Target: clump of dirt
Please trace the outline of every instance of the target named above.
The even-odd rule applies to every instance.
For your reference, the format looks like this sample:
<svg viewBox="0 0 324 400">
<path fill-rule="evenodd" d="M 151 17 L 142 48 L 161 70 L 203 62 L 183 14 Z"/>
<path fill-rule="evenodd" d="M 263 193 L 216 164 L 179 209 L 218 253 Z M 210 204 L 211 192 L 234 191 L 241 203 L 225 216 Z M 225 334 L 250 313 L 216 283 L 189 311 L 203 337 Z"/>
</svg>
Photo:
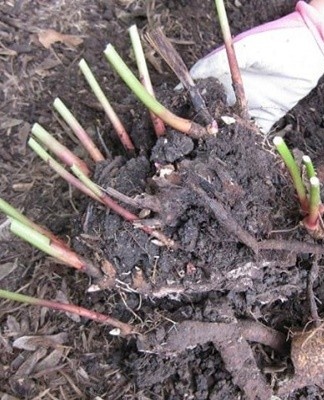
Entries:
<svg viewBox="0 0 324 400">
<path fill-rule="evenodd" d="M 298 247 L 298 240 L 308 235 L 303 229 L 287 230 L 287 220 L 298 226 L 299 216 L 293 187 L 285 187 L 287 174 L 263 136 L 256 133 L 256 129 L 241 122 L 221 126 L 218 134 L 198 141 L 171 130 L 157 140 L 151 149 L 143 148 L 135 158 L 117 157 L 99 164 L 95 176 L 99 185 L 107 190 L 112 187 L 130 198 L 134 197 L 144 206 L 130 209 L 141 216 L 147 206 L 142 224 L 156 227 L 176 243 L 171 249 L 151 239 L 145 233 L 114 214 L 91 206 L 88 213 L 86 229 L 75 236 L 86 233 L 90 238 L 97 234 L 97 245 L 102 255 L 114 265 L 116 282 L 121 289 L 139 294 L 146 299 L 144 308 L 131 296 L 127 298 L 136 309 L 136 319 L 148 325 L 147 330 L 156 325 L 155 310 L 167 307 L 169 320 L 177 321 L 203 321 L 200 330 L 208 329 L 204 322 L 214 321 L 213 333 L 222 323 L 218 339 L 211 339 L 207 333 L 198 333 L 198 338 L 177 328 L 180 333 L 175 346 L 168 346 L 167 331 L 159 327 L 153 347 L 148 346 L 148 337 L 140 340 L 141 351 L 174 353 L 179 351 L 178 340 L 187 342 L 183 349 L 216 340 L 215 344 L 233 377 L 234 381 L 245 393 L 249 399 L 270 397 L 271 389 L 260 373 L 247 341 L 241 348 L 235 347 L 237 360 L 248 358 L 250 367 L 243 373 L 245 367 L 241 364 L 234 365 L 224 348 L 226 342 L 239 340 L 235 335 L 241 335 L 239 325 L 242 318 L 249 322 L 250 330 L 254 332 L 253 339 L 247 334 L 246 339 L 264 344 L 250 318 L 256 312 L 259 320 L 270 322 L 269 313 L 272 305 L 299 293 L 306 288 L 308 276 L 296 267 L 298 254 L 311 252 L 310 248 L 304 250 Z M 146 365 L 134 358 L 133 373 L 140 389 L 148 389 L 159 381 L 162 373 L 164 382 L 174 376 L 177 364 L 165 371 L 164 361 L 151 371 L 154 358 Z M 207 294 L 208 304 L 201 314 L 181 303 L 170 306 L 169 297 Z M 219 83 L 209 80 L 200 84 L 208 94 L 208 105 L 212 109 L 217 99 L 218 111 L 230 112 L 217 95 Z M 212 291 L 220 291 L 224 294 L 212 300 L 208 295 Z M 171 99 L 180 95 L 169 92 L 168 98 L 180 107 L 181 101 Z M 269 238 L 275 238 L 281 245 L 280 252 Z M 209 312 L 218 308 L 221 302 L 226 312 Z M 174 388 L 164 391 L 171 397 L 177 394 Z M 270 324 L 280 330 L 284 330 L 283 324 Z M 187 118 L 194 112 L 188 105 Z M 139 375 L 135 374 L 139 361 L 141 366 Z M 197 329 L 193 322 L 187 330 Z M 190 391 L 192 382 L 188 382 L 186 390 Z M 194 395 L 200 396 L 200 385 Z M 314 242 L 309 236 L 308 240 L 310 247 Z M 295 252 L 291 246 L 293 240 L 296 246 Z M 144 126 L 141 134 L 145 141 Z M 251 374 L 251 364 L 256 372 Z M 224 323 L 232 320 L 234 325 Z M 128 361 L 130 370 L 133 361 Z"/>
</svg>

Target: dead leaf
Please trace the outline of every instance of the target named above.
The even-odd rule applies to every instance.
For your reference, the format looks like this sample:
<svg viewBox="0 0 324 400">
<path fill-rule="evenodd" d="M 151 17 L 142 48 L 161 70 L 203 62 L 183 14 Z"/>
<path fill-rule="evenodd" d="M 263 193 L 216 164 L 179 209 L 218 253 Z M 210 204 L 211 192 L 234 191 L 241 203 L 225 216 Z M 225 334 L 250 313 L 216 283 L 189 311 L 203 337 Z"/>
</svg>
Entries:
<svg viewBox="0 0 324 400">
<path fill-rule="evenodd" d="M 62 63 L 59 59 L 55 58 L 51 55 L 48 57 L 36 67 L 32 73 L 33 74 L 31 75 L 36 74 L 42 77 L 45 77 L 49 75 L 51 70 L 57 66 L 62 64 Z"/>
<path fill-rule="evenodd" d="M 24 122 L 23 120 L 12 118 L 6 118 L 6 119 L 0 122 L 0 129 L 6 130 L 10 128 L 12 128 L 19 125 L 23 122 Z"/>
<path fill-rule="evenodd" d="M 0 399 L 3 400 L 19 400 L 18 398 L 10 395 L 6 393 L 0 391 Z"/>
<path fill-rule="evenodd" d="M 56 31 L 52 29 L 48 29 L 42 31 L 38 33 L 38 39 L 41 44 L 47 49 L 51 47 L 51 45 L 57 42 L 60 42 L 66 45 L 71 47 L 75 47 L 83 43 L 83 39 L 77 36 L 73 35 L 64 34 Z"/>
<path fill-rule="evenodd" d="M 12 237 L 12 233 L 10 231 L 11 220 L 7 219 L 2 223 L 0 225 L 0 241 L 3 241 L 8 240 Z M 1 272 L 0 273 L 0 282 L 2 278 L 3 279 Z M 1 265 L 0 268 L 1 270 Z"/>
<path fill-rule="evenodd" d="M 57 345 L 61 345 L 66 342 L 68 337 L 67 333 L 63 332 L 55 335 L 32 336 L 23 336 L 15 340 L 13 344 L 13 347 L 30 351 L 34 351 L 41 347 L 45 348 L 52 347 L 57 347 Z"/>
<path fill-rule="evenodd" d="M 69 304 L 69 301 L 67 297 L 67 294 L 60 290 L 58 290 L 58 291 L 55 298 L 56 301 L 66 304 Z M 81 321 L 81 317 L 79 315 L 72 313 L 70 313 L 66 312 L 65 314 L 72 320 L 75 322 L 79 323 Z"/>
<path fill-rule="evenodd" d="M 18 264 L 17 259 L 13 262 L 11 262 L 5 263 L 0 265 L 0 281 L 7 277 L 9 275 L 17 268 Z"/>
<path fill-rule="evenodd" d="M 21 331 L 21 327 L 19 323 L 15 317 L 11 315 L 8 315 L 6 322 L 7 328 L 6 332 L 6 336 L 10 337 L 14 337 L 20 334 Z"/>
<path fill-rule="evenodd" d="M 20 145 L 19 143 L 18 149 L 19 153 L 25 155 L 26 153 L 27 146 L 27 142 L 29 138 L 31 127 L 31 126 L 28 122 L 24 122 L 24 124 L 18 129 L 17 136 L 19 139 Z"/>
<path fill-rule="evenodd" d="M 42 371 L 43 371 L 54 368 L 58 365 L 62 358 L 64 353 L 64 351 L 61 347 L 61 349 L 56 349 L 54 350 L 47 356 L 36 365 L 33 372 L 36 373 Z"/>
<path fill-rule="evenodd" d="M 16 372 L 14 376 L 16 378 L 27 377 L 31 373 L 38 362 L 41 359 L 46 355 L 47 350 L 42 348 L 43 349 L 39 349 L 36 351 L 26 359 Z"/>
<path fill-rule="evenodd" d="M 89 386 L 90 379 L 88 373 L 81 367 L 80 366 L 76 372 L 78 376 L 79 379 L 78 380 L 81 378 L 82 379 L 84 384 L 88 384 Z"/>
<path fill-rule="evenodd" d="M 11 345 L 11 341 L 7 338 L 3 336 L 0 333 L 0 346 L 2 353 L 3 354 L 7 353 L 8 354 L 12 353 L 13 350 Z M 2 400 L 1 397 L 0 398 Z"/>
<path fill-rule="evenodd" d="M 104 259 L 101 264 L 101 268 L 102 272 L 110 278 L 114 280 L 116 276 L 116 270 L 114 266 L 108 260 Z"/>
<path fill-rule="evenodd" d="M 17 52 L 14 50 L 10 49 L 6 47 L 1 43 L 0 51 L 0 55 L 3 56 L 17 56 Z"/>
</svg>

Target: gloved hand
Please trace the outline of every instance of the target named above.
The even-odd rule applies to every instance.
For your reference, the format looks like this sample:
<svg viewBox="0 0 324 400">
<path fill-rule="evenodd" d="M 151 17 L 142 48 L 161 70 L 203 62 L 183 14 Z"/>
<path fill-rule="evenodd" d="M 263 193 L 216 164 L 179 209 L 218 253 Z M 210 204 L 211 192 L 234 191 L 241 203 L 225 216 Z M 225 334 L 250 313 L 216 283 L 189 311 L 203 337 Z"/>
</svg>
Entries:
<svg viewBox="0 0 324 400">
<path fill-rule="evenodd" d="M 249 110 L 250 116 L 254 118 L 261 129 L 267 133 L 275 122 L 283 116 L 315 87 L 324 72 L 324 16 L 320 8 L 315 8 L 320 2 L 324 10 L 324 0 L 313 0 L 310 5 L 300 0 L 296 6 L 296 11 L 280 19 L 260 26 L 237 36 L 234 40 L 234 47 L 241 72 Z M 229 106 L 235 103 L 235 98 L 225 49 L 224 46 L 215 50 L 199 61 L 192 67 L 190 74 L 195 79 L 215 77 L 224 85 Z"/>
</svg>

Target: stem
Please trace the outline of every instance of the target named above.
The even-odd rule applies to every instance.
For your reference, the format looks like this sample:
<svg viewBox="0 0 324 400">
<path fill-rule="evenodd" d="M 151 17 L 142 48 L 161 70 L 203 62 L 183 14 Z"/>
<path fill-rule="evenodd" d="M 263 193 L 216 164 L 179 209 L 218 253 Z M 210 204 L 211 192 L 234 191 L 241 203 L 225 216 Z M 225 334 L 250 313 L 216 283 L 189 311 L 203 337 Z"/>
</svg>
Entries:
<svg viewBox="0 0 324 400">
<path fill-rule="evenodd" d="M 303 156 L 302 160 L 303 160 L 304 165 L 305 165 L 308 178 L 309 179 L 313 178 L 311 177 L 316 177 L 316 172 L 312 162 L 309 156 Z"/>
<path fill-rule="evenodd" d="M 318 178 L 314 176 L 310 178 L 310 189 L 309 208 L 309 212 L 308 216 L 304 219 L 303 223 L 307 229 L 314 230 L 318 227 L 318 223 L 320 214 L 321 203 L 320 192 L 320 183 Z"/>
<path fill-rule="evenodd" d="M 105 324 L 110 325 L 119 329 L 120 329 L 122 335 L 128 335 L 137 332 L 131 326 L 116 319 L 88 309 L 72 304 L 66 304 L 58 302 L 32 297 L 9 291 L 0 289 L 0 297 L 6 299 L 27 304 L 29 304 L 42 307 L 46 307 L 50 309 L 62 311 L 74 314 Z"/>
<path fill-rule="evenodd" d="M 87 188 L 91 190 L 107 207 L 111 209 L 126 220 L 131 222 L 138 221 L 139 217 L 125 209 L 112 199 L 95 183 L 90 179 L 76 166 L 72 166 L 71 169 L 73 172 Z"/>
<path fill-rule="evenodd" d="M 29 243 L 33 246 L 47 254 L 76 269 L 86 273 L 94 277 L 101 277 L 100 271 L 94 266 L 87 262 L 74 252 L 66 246 L 62 246 L 57 243 L 52 242 L 49 238 L 42 234 L 29 227 L 14 219 L 11 222 L 10 229 L 14 234 Z"/>
<path fill-rule="evenodd" d="M 53 106 L 73 131 L 80 141 L 84 147 L 88 152 L 94 161 L 97 162 L 103 161 L 105 158 L 90 137 L 77 120 L 65 105 L 58 97 L 54 101 Z"/>
<path fill-rule="evenodd" d="M 177 130 L 195 138 L 200 138 L 205 136 L 208 134 L 205 128 L 189 120 L 177 116 L 168 110 L 151 95 L 148 92 L 138 80 L 127 66 L 111 44 L 108 44 L 104 53 L 107 59 L 127 85 L 144 105 L 167 124 Z"/>
<path fill-rule="evenodd" d="M 133 153 L 136 150 L 127 132 L 122 123 L 109 102 L 98 83 L 85 60 L 81 59 L 79 66 L 83 74 L 91 88 L 93 92 L 102 106 L 105 112 L 112 124 L 118 136 L 126 151 Z"/>
<path fill-rule="evenodd" d="M 287 146 L 282 138 L 277 136 L 272 140 L 276 148 L 283 160 L 292 178 L 294 186 L 296 190 L 299 201 L 301 205 L 302 211 L 308 213 L 308 201 L 304 184 L 302 180 L 300 170 L 296 162 Z"/>
<path fill-rule="evenodd" d="M 41 226 L 33 222 L 4 200 L 0 198 L 0 210 L 6 215 L 11 218 L 16 220 L 42 234 L 49 238 L 50 240 L 59 244 L 62 246 L 66 246 L 66 244 L 60 239 L 55 236 L 52 232 Z"/>
<path fill-rule="evenodd" d="M 88 176 L 90 175 L 90 171 L 85 162 L 78 157 L 73 154 L 68 148 L 64 146 L 60 143 L 47 131 L 43 127 L 37 123 L 35 123 L 32 128 L 32 134 L 42 143 L 46 146 L 65 163 L 68 165 L 77 164 L 82 171 Z"/>
<path fill-rule="evenodd" d="M 231 74 L 233 87 L 236 97 L 239 106 L 242 113 L 242 118 L 248 118 L 248 108 L 242 79 L 233 44 L 232 37 L 226 11 L 223 0 L 215 0 L 215 3 L 223 37 L 229 65 Z"/>
<path fill-rule="evenodd" d="M 138 30 L 136 25 L 132 25 L 129 29 L 129 32 L 134 52 L 136 61 L 140 76 L 140 80 L 150 95 L 151 94 L 155 99 L 154 89 L 153 89 L 148 69 L 146 62 L 145 57 Z M 150 110 L 150 115 L 157 137 L 164 135 L 166 129 L 163 121 L 152 112 Z"/>
<path fill-rule="evenodd" d="M 40 144 L 32 138 L 29 138 L 28 144 L 35 152 L 38 156 L 44 160 L 54 171 L 70 184 L 72 185 L 84 193 L 97 201 L 101 202 L 100 198 L 99 198 L 81 182 L 74 176 L 70 173 L 60 164 L 48 154 Z"/>
<path fill-rule="evenodd" d="M 94 192 L 107 207 L 111 209 L 127 221 L 128 221 L 134 224 L 134 226 L 138 227 L 148 234 L 156 238 L 160 241 L 165 245 L 169 247 L 174 247 L 175 243 L 171 239 L 167 238 L 164 234 L 148 226 L 140 224 L 140 218 L 136 215 L 128 211 L 128 210 L 121 206 L 110 197 L 96 184 L 89 179 L 77 166 L 70 167 L 73 172 L 88 188 Z"/>
</svg>

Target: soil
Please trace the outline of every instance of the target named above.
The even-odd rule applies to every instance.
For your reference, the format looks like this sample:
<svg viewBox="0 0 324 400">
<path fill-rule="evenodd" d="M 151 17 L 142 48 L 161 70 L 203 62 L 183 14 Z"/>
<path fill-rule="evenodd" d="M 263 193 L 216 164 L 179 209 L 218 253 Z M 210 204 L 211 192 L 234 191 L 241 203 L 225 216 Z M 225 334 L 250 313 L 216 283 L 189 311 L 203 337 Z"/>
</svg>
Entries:
<svg viewBox="0 0 324 400">
<path fill-rule="evenodd" d="M 222 41 L 215 17 L 214 2 L 116 0 L 92 2 L 88 1 L 40 1 L 4 1 L 0 12 L 2 89 L 0 153 L 0 196 L 69 243 L 72 248 L 105 274 L 105 279 L 94 279 L 56 262 L 10 234 L 4 217 L 0 222 L 0 287 L 33 296 L 73 303 L 113 317 L 130 325 L 134 334 L 124 337 L 111 327 L 71 315 L 6 301 L 0 303 L 0 398 L 37 399 L 263 399 L 324 399 L 323 332 L 320 320 L 324 312 L 323 250 L 321 239 L 314 239 L 300 224 L 301 214 L 288 174 L 271 146 L 271 136 L 264 137 L 251 125 L 239 119 L 227 126 L 220 117 L 237 115 L 237 110 L 226 107 L 224 93 L 216 80 L 200 81 L 199 87 L 219 124 L 219 134 L 196 140 L 170 129 L 157 140 L 148 114 L 106 63 L 102 51 L 111 42 L 132 69 L 136 70 L 127 30 L 135 22 L 143 33 L 152 25 L 161 26 L 189 67 Z M 93 180 L 108 191 L 114 189 L 128 197 L 128 202 L 120 203 L 133 213 L 141 216 L 140 225 L 127 222 L 113 212 L 70 187 L 33 154 L 27 145 L 32 124 L 38 121 L 91 166 Z M 317 87 L 278 123 L 277 127 L 297 156 L 304 153 L 312 156 L 320 178 L 324 175 L 323 140 L 324 79 Z M 172 90 L 178 81 L 159 56 L 147 44 L 145 50 L 157 98 L 176 114 L 200 122 L 187 93 Z M 226 2 L 233 35 L 291 12 L 296 1 L 273 0 L 268 2 L 247 0 Z M 114 130 L 77 69 L 80 58 L 87 60 L 135 144 L 136 152 L 130 155 L 123 149 Z M 107 159 L 94 165 L 64 124 L 53 111 L 52 102 L 59 95 L 92 136 Z M 66 37 L 46 48 L 43 39 L 48 29 L 75 36 L 80 42 L 71 44 Z M 163 233 L 169 239 L 168 244 L 144 231 L 148 227 Z"/>
</svg>

